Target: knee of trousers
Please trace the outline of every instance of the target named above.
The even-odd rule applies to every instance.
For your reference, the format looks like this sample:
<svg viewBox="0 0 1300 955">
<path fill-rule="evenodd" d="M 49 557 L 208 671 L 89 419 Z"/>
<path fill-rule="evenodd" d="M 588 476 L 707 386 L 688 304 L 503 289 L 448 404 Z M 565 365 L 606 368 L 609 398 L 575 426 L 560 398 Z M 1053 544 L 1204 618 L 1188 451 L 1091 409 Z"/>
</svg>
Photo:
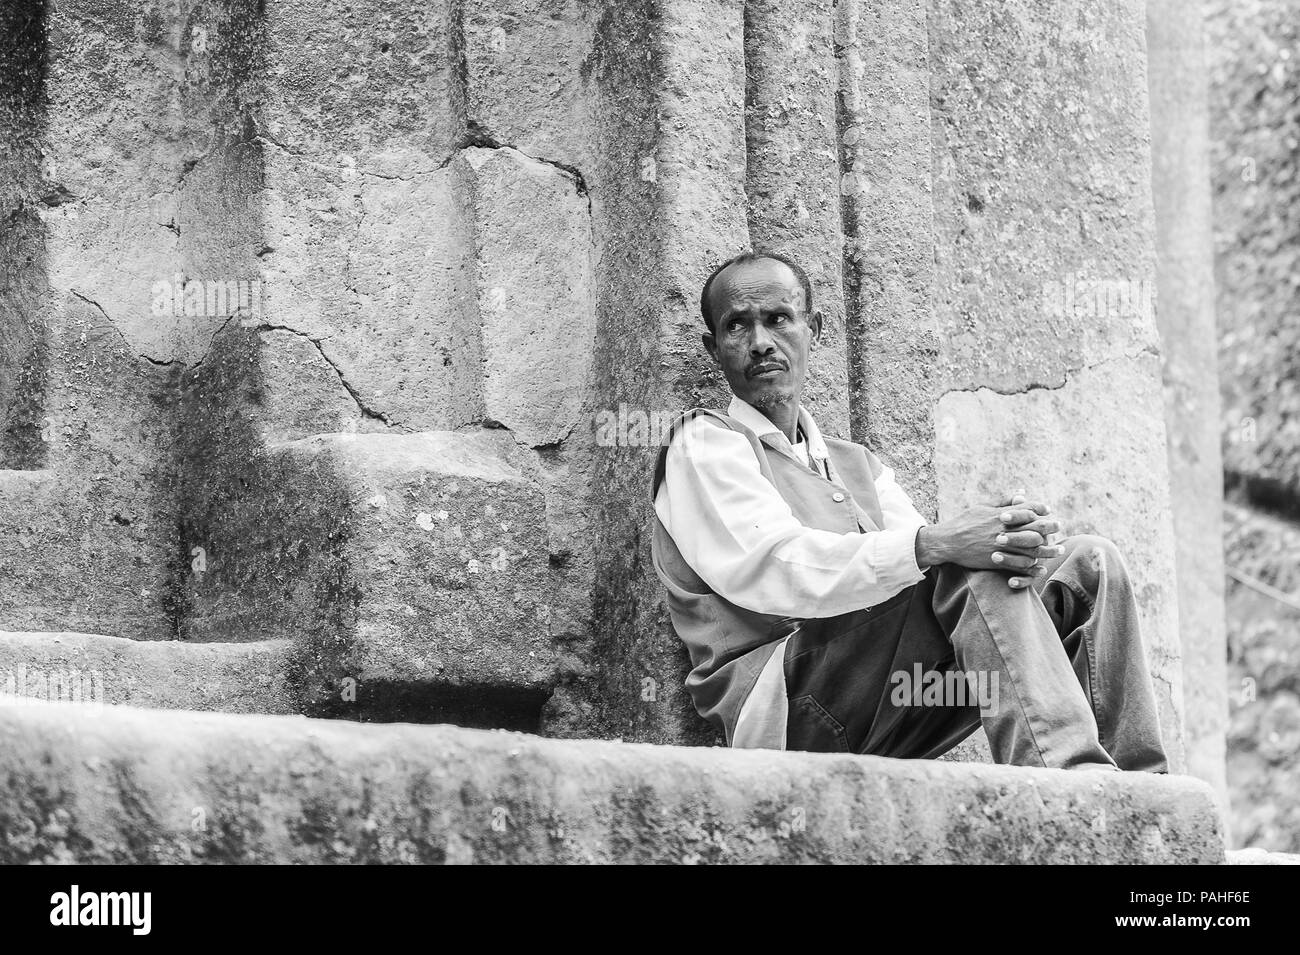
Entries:
<svg viewBox="0 0 1300 955">
<path fill-rule="evenodd" d="M 1103 572 L 1108 576 L 1118 578 L 1127 578 L 1127 570 L 1118 547 L 1109 538 L 1094 534 L 1076 534 L 1067 538 L 1062 542 L 1065 547 L 1065 559 L 1076 562 L 1097 577 L 1101 576 Z"/>
<path fill-rule="evenodd" d="M 1009 581 L 1013 574 L 1001 570 L 965 568 L 955 564 L 941 565 L 940 575 L 935 582 L 937 592 L 950 598 L 960 594 L 978 595 L 980 601 L 1010 601 L 1031 599 L 1030 588 L 1011 588 Z"/>
</svg>

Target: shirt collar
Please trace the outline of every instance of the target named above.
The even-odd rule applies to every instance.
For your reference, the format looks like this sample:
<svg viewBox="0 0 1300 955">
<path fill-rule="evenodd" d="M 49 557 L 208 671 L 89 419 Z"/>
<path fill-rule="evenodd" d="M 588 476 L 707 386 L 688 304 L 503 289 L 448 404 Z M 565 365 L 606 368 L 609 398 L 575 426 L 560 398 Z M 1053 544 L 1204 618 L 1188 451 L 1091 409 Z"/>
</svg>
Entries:
<svg viewBox="0 0 1300 955">
<path fill-rule="evenodd" d="M 739 422 L 760 437 L 767 436 L 777 450 L 798 461 L 792 446 L 785 434 L 760 411 L 745 401 L 734 396 L 728 408 L 728 415 Z M 810 458 L 823 463 L 827 457 L 827 451 L 820 430 L 805 407 L 800 405 L 799 420 L 806 438 L 807 450 Z"/>
</svg>

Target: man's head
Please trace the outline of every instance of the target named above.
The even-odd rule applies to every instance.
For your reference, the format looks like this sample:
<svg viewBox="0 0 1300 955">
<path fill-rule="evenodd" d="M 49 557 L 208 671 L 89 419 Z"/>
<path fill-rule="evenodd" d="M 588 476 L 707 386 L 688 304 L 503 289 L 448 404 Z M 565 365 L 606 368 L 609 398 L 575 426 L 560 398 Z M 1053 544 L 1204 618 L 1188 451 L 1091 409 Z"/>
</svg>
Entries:
<svg viewBox="0 0 1300 955">
<path fill-rule="evenodd" d="M 794 262 L 776 253 L 746 252 L 724 263 L 707 279 L 701 295 L 701 312 L 708 330 L 702 337 L 704 346 L 721 367 L 734 395 L 765 412 L 787 403 L 797 408 L 806 374 L 810 349 L 821 337 L 822 315 L 813 309 L 810 281 L 802 269 Z"/>
</svg>

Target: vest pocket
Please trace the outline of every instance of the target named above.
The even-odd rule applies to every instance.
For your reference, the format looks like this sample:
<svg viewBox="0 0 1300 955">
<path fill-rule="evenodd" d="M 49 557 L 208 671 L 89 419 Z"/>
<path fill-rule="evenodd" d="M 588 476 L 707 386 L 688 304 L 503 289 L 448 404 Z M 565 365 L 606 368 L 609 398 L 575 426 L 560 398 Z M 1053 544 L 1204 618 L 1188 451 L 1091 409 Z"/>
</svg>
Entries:
<svg viewBox="0 0 1300 955">
<path fill-rule="evenodd" d="M 834 753 L 846 753 L 851 752 L 845 728 L 811 695 L 805 695 L 789 700 L 786 746 L 787 750 Z"/>
</svg>

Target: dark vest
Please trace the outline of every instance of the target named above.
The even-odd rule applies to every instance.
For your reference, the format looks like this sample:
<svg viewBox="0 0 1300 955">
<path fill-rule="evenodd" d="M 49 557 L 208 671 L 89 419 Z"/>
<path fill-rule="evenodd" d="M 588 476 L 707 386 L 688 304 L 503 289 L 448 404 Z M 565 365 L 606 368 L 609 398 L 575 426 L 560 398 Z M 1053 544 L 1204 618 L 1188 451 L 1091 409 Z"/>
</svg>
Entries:
<svg viewBox="0 0 1300 955">
<path fill-rule="evenodd" d="M 699 714 L 722 731 L 729 746 L 740 709 L 779 640 L 793 628 L 792 619 L 753 612 L 731 603 L 712 590 L 686 562 L 664 525 L 652 511 L 651 553 L 654 569 L 667 590 L 667 604 L 675 630 L 688 649 L 692 668 L 685 684 Z M 884 467 L 873 452 L 853 442 L 824 437 L 829 458 L 840 483 L 832 482 L 768 443 L 774 436 L 760 437 L 729 416 L 703 408 L 688 411 L 675 422 L 658 454 L 651 491 L 652 503 L 663 480 L 668 447 L 680 426 L 698 415 L 713 425 L 742 433 L 748 438 L 763 475 L 788 503 L 796 519 L 805 526 L 840 533 L 882 530 L 883 522 L 874 483 Z"/>
</svg>

